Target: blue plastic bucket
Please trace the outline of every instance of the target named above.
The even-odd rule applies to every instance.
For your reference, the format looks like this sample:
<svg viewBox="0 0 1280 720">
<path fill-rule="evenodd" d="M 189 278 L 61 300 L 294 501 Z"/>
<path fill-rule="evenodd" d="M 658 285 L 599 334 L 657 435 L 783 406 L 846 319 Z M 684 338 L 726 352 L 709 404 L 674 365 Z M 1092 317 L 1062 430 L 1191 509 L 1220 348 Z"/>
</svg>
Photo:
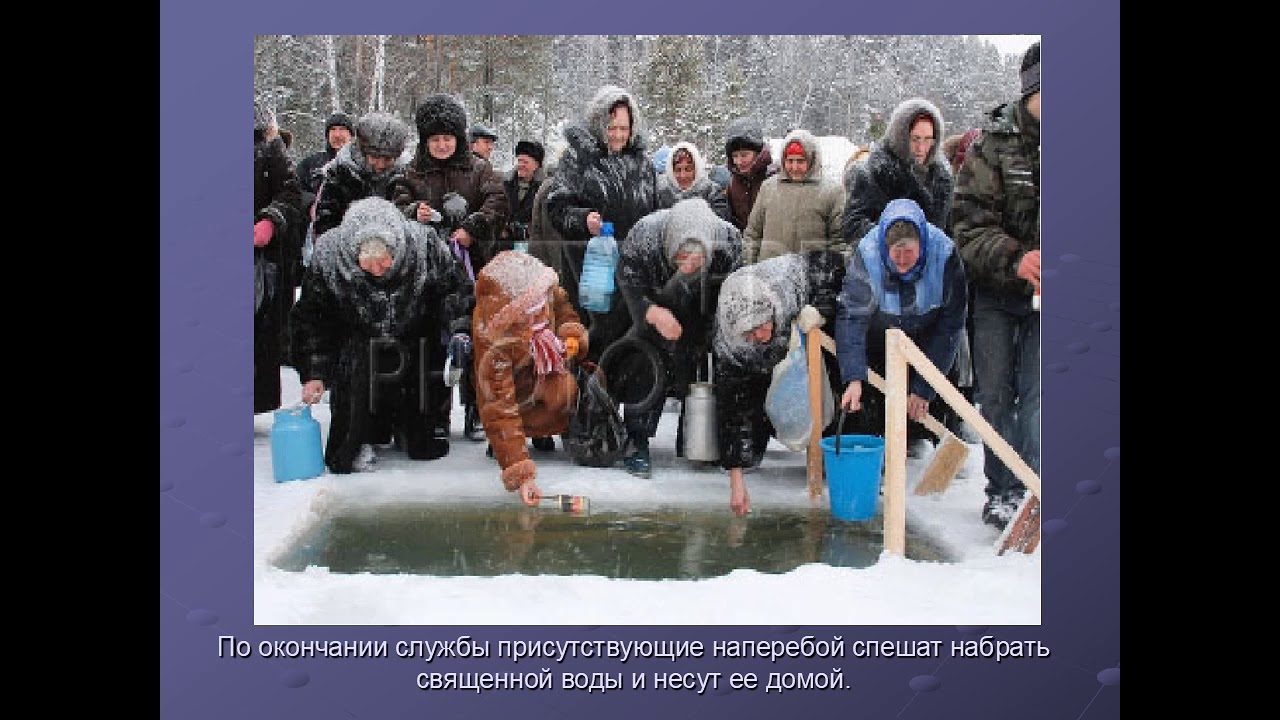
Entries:
<svg viewBox="0 0 1280 720">
<path fill-rule="evenodd" d="M 321 475 L 324 471 L 323 454 L 320 427 L 317 421 L 312 418 L 309 406 L 298 408 L 288 408 L 275 411 L 270 441 L 272 456 L 273 474 L 276 482 L 309 479 Z"/>
<path fill-rule="evenodd" d="M 867 435 L 841 435 L 820 439 L 820 446 L 823 452 L 831 512 L 834 517 L 841 520 L 861 521 L 870 519 L 876 515 L 884 456 L 884 438 Z M 836 442 L 840 442 L 840 455 L 836 454 Z"/>
</svg>

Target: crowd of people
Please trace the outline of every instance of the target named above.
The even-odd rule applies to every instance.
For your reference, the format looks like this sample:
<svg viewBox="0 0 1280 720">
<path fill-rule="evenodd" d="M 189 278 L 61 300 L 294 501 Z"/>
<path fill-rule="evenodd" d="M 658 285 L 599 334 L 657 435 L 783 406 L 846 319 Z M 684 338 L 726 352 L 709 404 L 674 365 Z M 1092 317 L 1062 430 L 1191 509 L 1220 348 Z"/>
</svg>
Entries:
<svg viewBox="0 0 1280 720">
<path fill-rule="evenodd" d="M 884 371 L 885 330 L 900 329 L 966 394 L 1033 470 L 1039 472 L 1039 175 L 1039 42 L 1022 56 L 1019 96 L 989 111 L 981 126 L 947 136 L 941 111 L 924 97 L 900 101 L 867 146 L 843 162 L 842 182 L 829 180 L 823 168 L 843 159 L 825 158 L 812 132 L 789 128 L 774 159 L 759 122 L 741 117 L 724 127 L 724 166 L 710 168 L 702 150 L 685 140 L 651 153 L 639 103 L 627 89 L 603 85 L 564 129 L 564 150 L 553 159 L 535 138 L 514 142 L 514 166 L 500 173 L 491 163 L 500 135 L 469 118 L 457 97 L 431 94 L 416 109 L 413 128 L 391 113 L 332 114 L 324 125 L 324 149 L 294 164 L 271 107 L 254 102 L 255 413 L 280 407 L 280 367 L 296 368 L 307 404 L 328 396 L 332 412 L 324 463 L 335 474 L 375 468 L 378 448 L 392 445 L 414 459 L 433 460 L 448 455 L 455 385 L 464 416 L 462 438 L 487 442 L 502 484 L 532 506 L 540 499 L 534 450 L 554 453 L 556 435 L 579 463 L 622 466 L 635 477 L 652 476 L 650 445 L 668 397 L 682 402 L 674 454 L 684 457 L 684 398 L 704 367 L 715 388 L 719 464 L 728 474 L 731 512 L 741 517 L 752 508 L 743 471 L 760 464 L 774 430 L 764 406 L 773 370 L 787 353 L 793 333 L 823 326 L 836 340 L 836 356 L 823 354 L 835 404 L 849 412 L 849 426 L 834 421 L 821 433 L 884 433 L 884 397 L 866 383 L 869 369 Z M 617 242 L 616 288 L 602 308 L 580 302 L 586 247 L 610 225 Z M 984 521 L 1003 529 L 1026 492 L 1019 480 L 987 449 Z M 932 435 L 918 421 L 930 413 L 958 428 L 930 385 L 912 371 L 906 412 L 913 452 Z M 606 388 L 621 410 L 614 442 L 599 414 L 587 415 L 588 389 Z"/>
</svg>

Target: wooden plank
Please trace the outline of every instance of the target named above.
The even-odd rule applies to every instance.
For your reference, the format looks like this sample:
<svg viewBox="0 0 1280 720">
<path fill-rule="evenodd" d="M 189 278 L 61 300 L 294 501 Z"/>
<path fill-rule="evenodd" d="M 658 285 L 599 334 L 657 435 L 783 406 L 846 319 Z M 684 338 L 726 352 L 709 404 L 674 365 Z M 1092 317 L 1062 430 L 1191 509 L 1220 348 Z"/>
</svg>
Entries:
<svg viewBox="0 0 1280 720">
<path fill-rule="evenodd" d="M 1038 476 L 1003 438 L 960 393 L 947 381 L 945 377 L 919 348 L 900 329 L 886 330 L 886 342 L 892 346 L 895 336 L 901 352 L 905 355 L 906 359 L 954 410 L 979 433 L 985 443 L 1011 470 L 1035 496 L 1041 497 L 1041 484 Z"/>
<path fill-rule="evenodd" d="M 806 344 L 808 379 L 808 398 L 811 411 L 812 422 L 807 453 L 807 479 L 809 496 L 811 500 L 818 498 L 823 491 L 825 479 L 823 459 L 819 443 L 824 425 L 822 421 L 822 390 L 821 375 L 825 370 L 821 355 L 820 328 L 811 328 L 806 337 Z"/>
<path fill-rule="evenodd" d="M 906 481 L 907 420 L 906 410 L 907 402 L 908 374 L 907 357 L 900 351 L 901 339 L 906 337 L 901 332 L 891 330 L 886 333 L 885 433 L 884 517 L 883 526 L 885 551 L 905 557 Z"/>
</svg>

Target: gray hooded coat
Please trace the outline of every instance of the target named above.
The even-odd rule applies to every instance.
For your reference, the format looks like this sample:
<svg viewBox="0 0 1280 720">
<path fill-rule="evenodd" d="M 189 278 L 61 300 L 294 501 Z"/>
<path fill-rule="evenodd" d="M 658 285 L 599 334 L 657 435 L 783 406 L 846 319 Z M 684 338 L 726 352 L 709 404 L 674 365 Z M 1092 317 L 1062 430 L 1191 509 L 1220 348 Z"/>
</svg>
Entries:
<svg viewBox="0 0 1280 720">
<path fill-rule="evenodd" d="M 823 159 L 815 138 L 808 131 L 797 129 L 788 134 L 782 144 L 783 149 L 794 140 L 803 146 L 810 163 L 807 175 L 799 181 L 791 180 L 783 170 L 766 180 L 760 190 L 743 233 L 744 261 L 749 264 L 791 252 L 805 253 L 817 250 L 837 250 L 847 255 L 848 244 L 843 240 L 840 229 L 844 202 L 843 190 L 840 185 L 823 177 Z"/>
</svg>

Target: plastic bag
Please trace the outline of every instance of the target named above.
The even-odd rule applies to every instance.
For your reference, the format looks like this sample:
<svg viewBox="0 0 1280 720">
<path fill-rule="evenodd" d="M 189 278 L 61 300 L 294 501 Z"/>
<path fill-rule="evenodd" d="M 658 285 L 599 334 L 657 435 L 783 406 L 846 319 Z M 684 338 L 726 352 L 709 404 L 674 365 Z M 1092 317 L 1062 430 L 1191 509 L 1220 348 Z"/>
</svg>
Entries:
<svg viewBox="0 0 1280 720">
<path fill-rule="evenodd" d="M 575 363 L 572 371 L 578 386 L 576 406 L 572 409 L 567 430 L 562 436 L 565 448 L 577 464 L 593 467 L 610 467 L 621 457 L 626 440 L 626 432 L 617 404 L 608 392 L 604 384 L 604 376 L 595 365 L 588 362 Z"/>
<path fill-rule="evenodd" d="M 789 353 L 772 370 L 772 380 L 765 399 L 765 410 L 775 430 L 777 439 L 784 445 L 794 451 L 805 450 L 808 446 L 812 423 L 809 395 L 807 357 L 804 338 L 793 324 Z M 822 402 L 821 416 L 822 424 L 818 432 L 829 424 L 834 416 L 835 409 L 829 377 L 824 366 L 819 373 Z"/>
</svg>

